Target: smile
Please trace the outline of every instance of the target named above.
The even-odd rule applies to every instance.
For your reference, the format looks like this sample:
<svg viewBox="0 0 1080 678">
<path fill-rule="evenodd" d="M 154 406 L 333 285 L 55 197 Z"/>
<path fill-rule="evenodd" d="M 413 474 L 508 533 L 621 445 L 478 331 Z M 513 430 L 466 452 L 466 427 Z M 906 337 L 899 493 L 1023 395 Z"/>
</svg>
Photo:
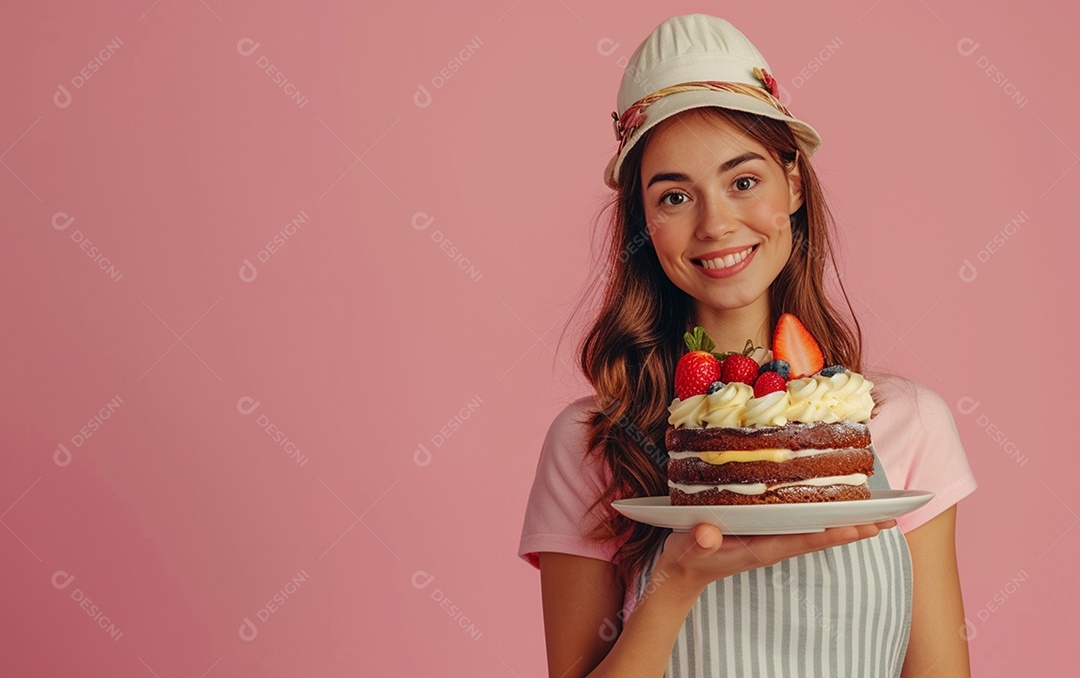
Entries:
<svg viewBox="0 0 1080 678">
<path fill-rule="evenodd" d="M 696 264 L 703 268 L 711 270 L 729 268 L 743 261 L 752 254 L 756 246 L 752 246 L 738 252 L 728 254 L 724 256 L 708 259 L 698 259 L 692 261 Z"/>
</svg>

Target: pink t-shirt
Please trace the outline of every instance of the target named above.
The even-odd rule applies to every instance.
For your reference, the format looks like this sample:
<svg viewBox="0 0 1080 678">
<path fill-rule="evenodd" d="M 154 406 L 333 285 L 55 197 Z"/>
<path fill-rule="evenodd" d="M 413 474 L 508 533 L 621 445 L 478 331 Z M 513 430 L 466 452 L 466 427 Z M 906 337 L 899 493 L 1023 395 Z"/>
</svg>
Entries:
<svg viewBox="0 0 1080 678">
<path fill-rule="evenodd" d="M 896 376 L 867 372 L 866 376 L 875 384 L 873 394 L 879 405 L 869 424 L 872 440 L 891 488 L 933 491 L 937 495 L 921 508 L 897 519 L 898 525 L 905 534 L 924 524 L 972 492 L 976 486 L 948 405 L 937 393 L 916 382 Z M 569 405 L 554 420 L 544 442 L 526 510 L 518 554 L 535 567 L 539 567 L 538 553 L 548 551 L 591 557 L 610 562 L 618 545 L 612 540 L 598 543 L 586 536 L 598 519 L 592 515 L 585 516 L 587 509 L 607 484 L 608 470 L 597 455 L 585 456 L 587 433 L 586 418 L 589 411 L 595 409 L 594 396 L 587 396 Z"/>
</svg>

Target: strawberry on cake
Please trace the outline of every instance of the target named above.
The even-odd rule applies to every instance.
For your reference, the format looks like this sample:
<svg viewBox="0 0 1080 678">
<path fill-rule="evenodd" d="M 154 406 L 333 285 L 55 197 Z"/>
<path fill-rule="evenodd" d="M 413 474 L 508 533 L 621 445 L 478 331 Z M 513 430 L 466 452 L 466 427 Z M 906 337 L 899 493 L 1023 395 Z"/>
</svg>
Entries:
<svg viewBox="0 0 1080 678">
<path fill-rule="evenodd" d="M 821 347 L 793 314 L 783 314 L 777 325 L 773 342 L 773 359 L 761 366 L 750 355 L 756 350 L 750 341 L 742 354 L 714 354 L 715 345 L 700 326 L 685 334 L 688 351 L 676 365 L 675 398 L 669 408 L 669 425 L 666 436 L 670 501 L 672 505 L 714 505 L 819 502 L 870 498 L 867 477 L 873 474 L 874 459 L 867 422 L 874 406 L 871 382 L 858 373 L 837 365 L 825 367 Z"/>
</svg>

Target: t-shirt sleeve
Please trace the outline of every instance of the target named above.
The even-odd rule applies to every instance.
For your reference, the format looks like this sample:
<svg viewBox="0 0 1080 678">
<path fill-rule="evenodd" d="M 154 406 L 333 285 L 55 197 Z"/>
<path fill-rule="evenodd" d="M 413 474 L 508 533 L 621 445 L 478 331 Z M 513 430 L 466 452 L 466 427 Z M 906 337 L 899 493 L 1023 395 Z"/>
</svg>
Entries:
<svg viewBox="0 0 1080 678">
<path fill-rule="evenodd" d="M 896 377 L 882 379 L 880 390 L 884 398 L 880 411 L 870 422 L 872 439 L 891 487 L 895 489 L 934 491 L 935 497 L 922 507 L 897 519 L 898 525 L 905 534 L 919 527 L 957 503 L 976 489 L 977 484 L 969 465 L 950 409 L 942 397 L 932 390 L 916 382 Z"/>
<path fill-rule="evenodd" d="M 594 398 L 588 397 L 578 400 L 565 408 L 552 423 L 543 443 L 525 513 L 518 555 L 538 569 L 540 552 L 557 552 L 611 561 L 617 548 L 615 540 L 596 541 L 586 536 L 598 522 L 597 513 L 588 511 L 591 505 L 608 484 L 610 476 L 602 459 L 594 454 L 587 455 L 587 416 L 594 407 Z"/>
</svg>

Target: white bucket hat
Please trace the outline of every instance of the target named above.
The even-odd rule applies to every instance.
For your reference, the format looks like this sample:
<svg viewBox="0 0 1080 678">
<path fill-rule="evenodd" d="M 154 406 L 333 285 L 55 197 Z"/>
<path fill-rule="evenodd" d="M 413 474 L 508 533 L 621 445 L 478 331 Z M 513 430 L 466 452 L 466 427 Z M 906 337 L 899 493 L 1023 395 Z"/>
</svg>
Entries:
<svg viewBox="0 0 1080 678">
<path fill-rule="evenodd" d="M 778 87 L 763 56 L 743 34 L 726 20 L 703 14 L 671 17 L 656 27 L 631 56 L 623 75 L 617 98 L 617 112 L 612 112 L 619 148 L 605 170 L 605 184 L 614 189 L 618 189 L 619 171 L 628 152 L 648 130 L 669 117 L 693 108 L 718 107 L 751 113 L 786 122 L 794 134 L 800 151 L 808 157 L 820 146 L 821 140 L 817 132 L 807 124 L 793 117 L 779 101 Z"/>
</svg>

